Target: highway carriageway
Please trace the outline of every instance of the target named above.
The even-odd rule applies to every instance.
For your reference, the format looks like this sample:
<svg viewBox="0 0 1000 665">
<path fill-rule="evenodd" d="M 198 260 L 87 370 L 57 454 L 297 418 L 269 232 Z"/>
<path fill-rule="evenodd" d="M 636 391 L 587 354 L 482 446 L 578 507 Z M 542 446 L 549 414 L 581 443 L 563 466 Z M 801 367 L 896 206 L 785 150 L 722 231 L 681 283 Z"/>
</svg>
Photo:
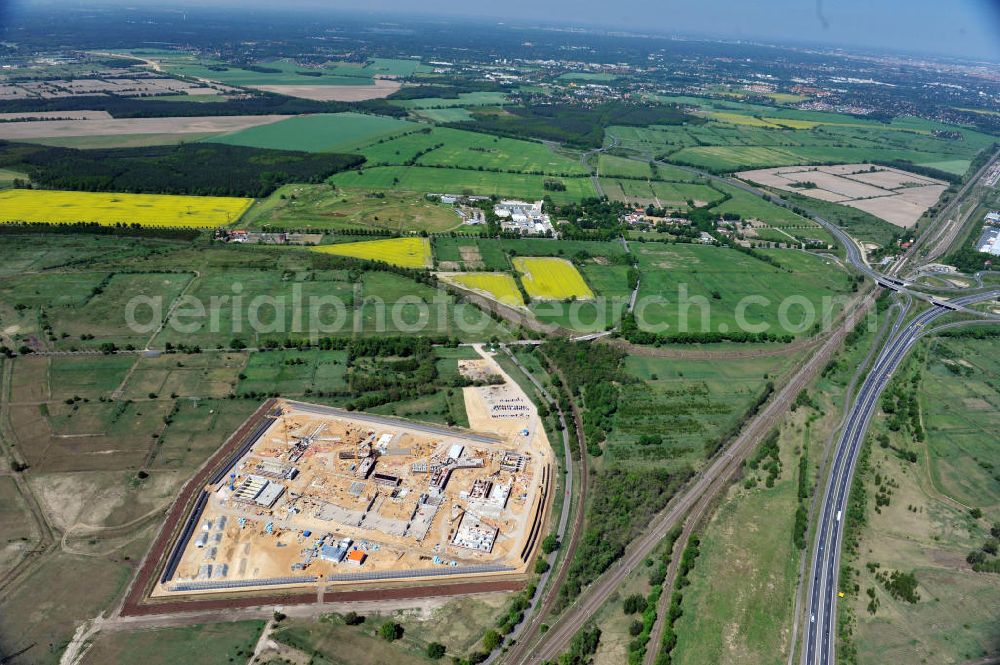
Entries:
<svg viewBox="0 0 1000 665">
<path fill-rule="evenodd" d="M 834 332 L 776 392 L 757 414 L 726 447 L 711 460 L 706 468 L 669 502 L 666 508 L 651 519 L 644 533 L 628 545 L 624 556 L 581 593 L 570 607 L 556 618 L 547 632 L 539 635 L 525 635 L 508 653 L 500 657 L 501 662 L 513 665 L 528 665 L 556 659 L 569 644 L 572 638 L 593 616 L 621 585 L 629 574 L 639 566 L 673 526 L 677 524 L 701 501 L 716 495 L 727 487 L 757 443 L 786 412 L 794 399 L 819 373 L 842 343 L 847 333 L 862 320 L 873 299 L 870 295 L 864 304 L 848 315 L 845 320 Z M 525 641 L 531 641 L 527 646 L 522 646 Z"/>
<path fill-rule="evenodd" d="M 934 305 L 893 334 L 876 359 L 849 411 L 845 425 L 834 451 L 834 459 L 822 505 L 810 571 L 810 591 L 807 606 L 809 622 L 802 662 L 807 665 L 833 665 L 836 622 L 836 607 L 843 521 L 856 464 L 867 429 L 880 397 L 890 378 L 910 349 L 925 333 L 928 324 L 953 310 L 940 305 Z M 1000 290 L 953 299 L 948 303 L 960 307 L 999 297 Z M 897 323 L 897 327 L 908 309 L 904 308 Z"/>
</svg>

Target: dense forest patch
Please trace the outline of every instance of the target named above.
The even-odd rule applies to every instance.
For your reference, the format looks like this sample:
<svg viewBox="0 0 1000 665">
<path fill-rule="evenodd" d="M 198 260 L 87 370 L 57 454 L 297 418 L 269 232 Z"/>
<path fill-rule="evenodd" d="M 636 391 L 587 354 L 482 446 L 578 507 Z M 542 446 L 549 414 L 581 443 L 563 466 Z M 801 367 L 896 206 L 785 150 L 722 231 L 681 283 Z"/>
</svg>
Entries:
<svg viewBox="0 0 1000 665">
<path fill-rule="evenodd" d="M 132 148 L 81 150 L 0 142 L 0 164 L 26 172 L 34 184 L 46 188 L 67 190 L 258 197 L 266 196 L 283 184 L 290 182 L 320 182 L 334 173 L 359 166 L 365 158 L 355 155 L 328 153 L 308 153 L 217 144 L 189 144 Z"/>
<path fill-rule="evenodd" d="M 574 146 L 589 148 L 599 147 L 603 144 L 605 128 L 612 125 L 637 126 L 659 125 L 702 124 L 705 120 L 683 112 L 674 107 L 660 105 L 654 106 L 632 105 L 616 102 L 584 107 L 565 104 L 533 105 L 500 109 L 492 108 L 472 111 L 473 120 L 453 123 L 448 126 L 517 138 L 528 138 L 555 141 Z"/>
</svg>

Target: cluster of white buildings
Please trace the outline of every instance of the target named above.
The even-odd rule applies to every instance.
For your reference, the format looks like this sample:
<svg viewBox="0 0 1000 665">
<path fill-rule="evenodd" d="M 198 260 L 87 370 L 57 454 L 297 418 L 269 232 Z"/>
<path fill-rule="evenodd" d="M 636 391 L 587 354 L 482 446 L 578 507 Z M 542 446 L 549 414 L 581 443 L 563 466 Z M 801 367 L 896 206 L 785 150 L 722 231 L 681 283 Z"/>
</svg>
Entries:
<svg viewBox="0 0 1000 665">
<path fill-rule="evenodd" d="M 543 213 L 543 201 L 539 200 L 533 203 L 517 200 L 501 200 L 494 208 L 494 212 L 500 219 L 501 228 L 505 231 L 513 231 L 525 235 L 539 235 L 554 232 L 549 216 Z"/>
<path fill-rule="evenodd" d="M 976 245 L 977 251 L 987 253 L 993 256 L 1000 256 L 1000 211 L 990 211 L 985 217 L 983 231 Z"/>
</svg>

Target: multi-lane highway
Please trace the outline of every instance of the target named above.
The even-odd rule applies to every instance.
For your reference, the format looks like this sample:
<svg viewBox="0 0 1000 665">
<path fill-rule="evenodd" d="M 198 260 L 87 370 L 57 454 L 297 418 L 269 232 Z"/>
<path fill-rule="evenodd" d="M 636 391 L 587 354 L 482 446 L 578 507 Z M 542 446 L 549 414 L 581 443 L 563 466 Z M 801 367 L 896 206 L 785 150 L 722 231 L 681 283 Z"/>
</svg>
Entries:
<svg viewBox="0 0 1000 665">
<path fill-rule="evenodd" d="M 944 300 L 920 291 L 892 274 L 903 262 L 898 262 L 885 274 L 868 264 L 860 245 L 839 226 L 815 214 L 808 214 L 844 246 L 848 263 L 881 286 L 906 296 L 906 303 L 891 329 L 886 342 L 849 412 L 841 438 L 835 451 L 835 461 L 820 514 L 821 520 L 810 575 L 811 585 L 807 607 L 809 622 L 803 658 L 804 663 L 832 665 L 836 598 L 842 518 L 861 442 L 878 399 L 889 377 L 913 344 L 933 320 L 952 311 L 961 311 L 988 319 L 1000 318 L 995 315 L 968 309 L 968 305 L 1000 296 L 1000 291 Z M 509 663 L 535 663 L 556 657 L 576 633 L 598 610 L 634 567 L 701 497 L 711 495 L 719 482 L 723 487 L 728 475 L 722 467 L 740 459 L 764 430 L 757 425 L 772 421 L 773 412 L 787 408 L 784 388 L 742 434 L 735 443 L 662 513 L 653 520 L 644 534 L 632 544 L 624 559 L 583 592 L 571 608 L 558 617 L 548 632 L 533 639 L 525 635 L 528 656 L 519 651 L 518 658 L 500 658 Z M 721 181 L 785 207 L 792 207 L 786 201 L 738 180 L 718 176 L 687 167 L 682 167 L 710 180 Z M 811 365 L 828 357 L 842 341 L 843 335 L 836 335 L 826 342 L 819 353 L 802 368 L 796 378 L 801 379 L 813 375 L 808 370 Z M 902 326 L 914 299 L 929 303 L 931 308 Z M 848 317 L 855 322 L 860 318 L 860 310 Z"/>
<path fill-rule="evenodd" d="M 954 310 L 936 304 L 915 317 L 903 327 L 902 322 L 909 309 L 908 304 L 900 314 L 886 344 L 876 359 L 849 411 L 843 430 L 834 451 L 830 478 L 820 509 L 810 573 L 810 589 L 807 603 L 808 625 L 802 661 L 808 665 L 832 665 L 834 658 L 839 565 L 844 518 L 854 470 L 871 417 L 888 380 L 912 346 L 924 333 L 929 323 Z M 963 306 L 1000 297 L 1000 290 L 953 299 L 949 304 Z"/>
<path fill-rule="evenodd" d="M 666 509 L 652 518 L 644 533 L 631 543 L 623 558 L 582 592 L 575 602 L 552 622 L 548 631 L 543 634 L 525 635 L 512 650 L 502 657 L 500 661 L 514 665 L 530 665 L 556 659 L 578 632 L 622 585 L 629 574 L 638 568 L 669 531 L 704 501 L 710 500 L 726 488 L 763 435 L 778 422 L 796 397 L 819 373 L 842 343 L 844 338 L 863 318 L 870 299 L 864 305 L 850 314 L 772 397 L 759 413 L 720 454 L 669 503 Z"/>
<path fill-rule="evenodd" d="M 829 480 L 821 509 L 809 578 L 810 586 L 807 608 L 808 627 L 802 661 L 808 665 L 832 665 L 835 639 L 837 593 L 843 518 L 860 447 L 879 397 L 892 373 L 915 342 L 923 335 L 927 325 L 937 318 L 952 311 L 960 311 L 990 320 L 1000 317 L 967 308 L 975 303 L 996 298 L 1000 293 L 995 291 L 944 300 L 914 288 L 907 282 L 895 276 L 912 254 L 904 254 L 884 273 L 869 265 L 859 244 L 839 226 L 817 214 L 805 213 L 823 227 L 844 246 L 848 263 L 880 286 L 909 296 L 848 414 L 834 454 Z M 726 178 L 690 169 L 709 179 L 723 182 L 785 207 L 793 207 L 781 198 L 734 178 Z M 928 303 L 931 307 L 906 325 L 902 326 L 913 299 Z M 980 171 L 951 203 L 956 205 L 973 182 L 977 181 L 985 169 Z"/>
</svg>

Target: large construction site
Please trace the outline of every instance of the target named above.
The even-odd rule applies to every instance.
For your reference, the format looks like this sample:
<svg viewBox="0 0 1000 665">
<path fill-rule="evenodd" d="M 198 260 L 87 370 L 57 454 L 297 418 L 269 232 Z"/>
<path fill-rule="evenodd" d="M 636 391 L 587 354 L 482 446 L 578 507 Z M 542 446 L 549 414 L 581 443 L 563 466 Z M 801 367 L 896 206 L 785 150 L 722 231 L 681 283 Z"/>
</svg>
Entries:
<svg viewBox="0 0 1000 665">
<path fill-rule="evenodd" d="M 230 443 L 234 450 L 192 497 L 191 507 L 167 553 L 151 597 L 316 585 L 353 585 L 385 580 L 525 573 L 540 540 L 550 499 L 553 469 L 551 449 L 534 404 L 489 356 L 458 362 L 461 373 L 479 385 L 463 388 L 470 431 L 280 399 L 249 422 Z"/>
</svg>

